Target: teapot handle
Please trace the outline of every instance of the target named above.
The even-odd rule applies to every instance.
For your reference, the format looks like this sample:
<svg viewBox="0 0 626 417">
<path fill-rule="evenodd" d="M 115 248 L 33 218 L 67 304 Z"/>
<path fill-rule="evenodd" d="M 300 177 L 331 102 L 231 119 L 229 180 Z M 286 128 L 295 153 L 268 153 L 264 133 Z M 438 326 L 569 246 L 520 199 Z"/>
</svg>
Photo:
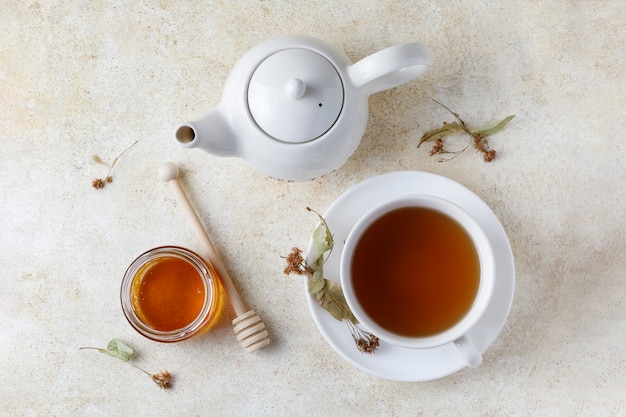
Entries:
<svg viewBox="0 0 626 417">
<path fill-rule="evenodd" d="M 348 67 L 348 74 L 355 87 L 360 88 L 368 95 L 394 87 L 409 81 L 427 72 L 432 65 L 432 57 L 426 46 L 420 43 L 412 42 L 389 47 L 373 54 Z"/>
</svg>

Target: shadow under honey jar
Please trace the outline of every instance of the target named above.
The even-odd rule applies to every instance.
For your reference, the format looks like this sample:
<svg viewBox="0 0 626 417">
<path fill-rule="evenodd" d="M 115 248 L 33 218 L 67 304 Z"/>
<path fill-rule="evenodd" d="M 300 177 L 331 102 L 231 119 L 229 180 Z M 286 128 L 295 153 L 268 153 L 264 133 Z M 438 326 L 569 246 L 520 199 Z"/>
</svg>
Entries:
<svg viewBox="0 0 626 417">
<path fill-rule="evenodd" d="M 121 301 L 123 312 L 133 328 L 147 338 L 162 342 L 177 342 L 208 331 L 217 321 L 223 309 L 225 294 L 218 276 L 213 267 L 194 252 L 184 248 L 175 246 L 165 246 L 152 249 L 144 253 L 132 262 L 124 276 L 121 289 Z"/>
</svg>

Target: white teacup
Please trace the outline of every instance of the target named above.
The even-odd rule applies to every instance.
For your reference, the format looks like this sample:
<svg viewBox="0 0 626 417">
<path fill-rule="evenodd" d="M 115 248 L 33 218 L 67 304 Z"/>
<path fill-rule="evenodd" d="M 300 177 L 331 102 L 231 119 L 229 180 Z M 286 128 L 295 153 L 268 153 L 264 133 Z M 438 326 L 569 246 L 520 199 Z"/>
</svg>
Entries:
<svg viewBox="0 0 626 417">
<path fill-rule="evenodd" d="M 458 205 L 442 198 L 425 195 L 407 195 L 385 203 L 371 210 L 359 220 L 347 238 L 341 258 L 340 279 L 345 297 L 350 308 L 363 327 L 388 343 L 409 348 L 432 348 L 453 342 L 469 367 L 477 367 L 482 361 L 481 354 L 467 336 L 468 331 L 477 323 L 489 305 L 495 282 L 495 260 L 489 239 L 478 223 Z"/>
</svg>

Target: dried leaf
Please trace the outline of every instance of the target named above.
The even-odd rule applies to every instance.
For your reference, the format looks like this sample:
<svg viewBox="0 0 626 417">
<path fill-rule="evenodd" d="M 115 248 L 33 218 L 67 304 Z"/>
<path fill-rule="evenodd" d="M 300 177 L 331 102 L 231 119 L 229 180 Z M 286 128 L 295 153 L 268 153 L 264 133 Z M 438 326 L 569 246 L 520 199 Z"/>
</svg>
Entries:
<svg viewBox="0 0 626 417">
<path fill-rule="evenodd" d="M 417 146 L 418 147 L 423 143 L 429 141 L 434 141 L 445 138 L 445 137 L 464 132 L 463 127 L 456 122 L 448 123 L 443 121 L 443 126 L 440 128 L 431 130 L 426 132 L 421 138 Z"/>
<path fill-rule="evenodd" d="M 319 305 L 332 315 L 336 319 L 340 321 L 345 319 L 355 324 L 358 323 L 357 319 L 349 309 L 340 285 L 334 281 L 324 279 L 324 286 L 322 292 L 322 297 Z"/>
<path fill-rule="evenodd" d="M 332 235 L 328 227 L 324 218 L 318 213 L 311 209 L 307 207 L 307 210 L 313 212 L 317 215 L 320 220 L 320 222 L 313 232 L 313 245 L 319 254 L 323 254 L 331 250 L 332 250 L 334 243 Z"/>
<path fill-rule="evenodd" d="M 319 268 L 314 271 L 309 277 L 307 281 L 307 288 L 309 293 L 319 302 L 322 297 L 321 293 L 324 287 L 323 269 Z"/>
<path fill-rule="evenodd" d="M 93 155 L 92 158 L 95 162 L 101 165 L 108 166 L 106 167 L 111 167 L 110 165 L 105 162 L 97 155 Z"/>
<path fill-rule="evenodd" d="M 133 353 L 133 351 L 131 347 L 127 345 L 119 339 L 112 339 L 108 344 L 106 350 L 110 355 L 115 357 L 125 362 L 129 361 Z"/>
<path fill-rule="evenodd" d="M 332 249 L 333 244 L 332 237 L 329 240 L 329 233 L 324 223 L 320 223 L 314 231 L 313 236 L 313 244 L 315 249 L 320 253 L 324 253 Z"/>
<path fill-rule="evenodd" d="M 486 128 L 475 130 L 473 130 L 470 132 L 472 136 L 476 137 L 476 135 L 481 135 L 482 137 L 486 137 L 492 135 L 496 133 L 505 127 L 516 115 L 510 115 L 495 125 Z"/>
</svg>

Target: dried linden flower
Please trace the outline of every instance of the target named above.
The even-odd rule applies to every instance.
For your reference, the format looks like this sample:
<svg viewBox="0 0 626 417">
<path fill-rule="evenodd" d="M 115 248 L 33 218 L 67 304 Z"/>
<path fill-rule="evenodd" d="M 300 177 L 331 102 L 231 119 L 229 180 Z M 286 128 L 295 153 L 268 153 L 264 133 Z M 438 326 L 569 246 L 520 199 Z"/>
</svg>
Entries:
<svg viewBox="0 0 626 417">
<path fill-rule="evenodd" d="M 98 189 L 100 189 L 104 187 L 105 186 L 105 182 L 102 179 L 98 178 L 99 179 L 94 179 L 92 183 L 93 188 Z"/>
<path fill-rule="evenodd" d="M 496 151 L 490 148 L 487 137 L 496 133 L 505 127 L 515 116 L 511 115 L 507 117 L 495 125 L 489 127 L 478 129 L 470 130 L 458 114 L 454 112 L 444 105 L 434 100 L 435 102 L 443 107 L 453 115 L 458 120 L 452 123 L 444 122 L 442 127 L 428 131 L 421 137 L 417 147 L 428 141 L 434 141 L 435 143 L 429 153 L 430 156 L 439 155 L 452 155 L 447 157 L 441 157 L 436 161 L 443 162 L 453 159 L 467 149 L 470 143 L 461 149 L 454 151 L 445 150 L 443 139 L 449 136 L 461 133 L 465 133 L 471 136 L 473 139 L 474 148 L 481 152 L 485 162 L 490 162 L 496 159 Z"/>
<path fill-rule="evenodd" d="M 302 275 L 306 274 L 306 270 L 305 261 L 302 255 L 302 250 L 294 246 L 291 253 L 285 258 L 287 264 L 283 272 L 288 275 L 291 274 Z"/>
<path fill-rule="evenodd" d="M 167 389 L 171 387 L 171 378 L 172 380 L 171 374 L 167 371 L 163 371 L 159 373 L 151 375 L 152 380 L 161 388 L 163 389 Z"/>
<path fill-rule="evenodd" d="M 96 189 L 100 189 L 104 187 L 108 183 L 112 183 L 113 179 L 112 175 L 111 175 L 113 168 L 122 155 L 128 151 L 133 146 L 139 142 L 136 141 L 128 147 L 115 158 L 111 164 L 108 164 L 101 159 L 98 155 L 93 155 L 92 159 L 97 163 L 101 165 L 107 166 L 109 169 L 107 176 L 103 179 L 101 178 L 97 178 L 92 181 L 92 187 Z"/>
<path fill-rule="evenodd" d="M 369 354 L 374 352 L 378 348 L 379 344 L 379 338 L 371 333 L 368 332 L 358 327 L 359 326 L 348 321 L 347 321 L 352 337 L 356 344 L 358 349 L 360 352 Z"/>
<path fill-rule="evenodd" d="M 341 286 L 336 282 L 323 277 L 323 265 L 333 248 L 334 244 L 332 235 L 324 218 L 318 213 L 307 207 L 307 211 L 313 211 L 318 217 L 320 222 L 313 233 L 312 244 L 319 255 L 313 264 L 308 264 L 302 255 L 302 249 L 294 247 L 289 255 L 285 257 L 287 264 L 284 270 L 285 274 L 307 275 L 307 288 L 310 295 L 318 302 L 319 306 L 325 310 L 337 320 L 346 322 L 357 348 L 364 353 L 373 353 L 379 345 L 378 337 L 359 328 L 357 320 L 350 309 L 346 301 Z"/>
<path fill-rule="evenodd" d="M 129 362 L 133 354 L 133 349 L 119 339 L 112 339 L 107 345 L 106 349 L 94 347 L 82 347 L 79 349 L 87 349 L 96 350 L 100 352 L 116 358 L 124 362 L 128 362 L 137 369 L 151 377 L 151 378 L 160 388 L 167 389 L 171 387 L 172 375 L 167 371 L 162 371 L 156 374 L 152 374 L 133 363 Z"/>
</svg>

